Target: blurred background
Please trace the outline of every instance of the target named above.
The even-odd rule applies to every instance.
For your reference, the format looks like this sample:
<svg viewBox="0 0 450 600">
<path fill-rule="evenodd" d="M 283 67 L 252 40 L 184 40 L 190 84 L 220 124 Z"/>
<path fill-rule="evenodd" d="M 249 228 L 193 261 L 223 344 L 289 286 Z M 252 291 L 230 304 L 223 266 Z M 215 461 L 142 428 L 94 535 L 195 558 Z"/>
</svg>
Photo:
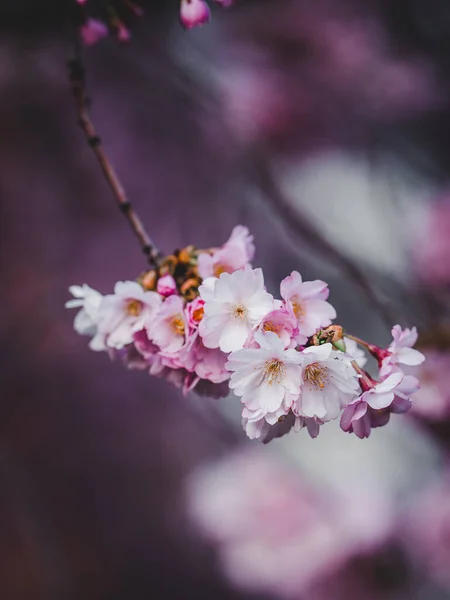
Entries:
<svg viewBox="0 0 450 600">
<path fill-rule="evenodd" d="M 107 294 L 117 280 L 136 278 L 146 264 L 78 127 L 67 74 L 74 0 L 4 0 L 0 6 L 0 238 L 1 242 L 0 587 L 2 600 L 93 600 L 206 598 L 350 599 L 450 599 L 450 178 L 450 5 L 448 0 L 238 0 L 227 11 L 212 5 L 212 23 L 187 32 L 178 25 L 178 0 L 146 2 L 142 19 L 123 18 L 132 40 L 122 45 L 111 35 L 84 50 L 92 118 L 129 194 L 157 244 L 166 253 L 190 243 L 205 247 L 223 244 L 235 224 L 246 224 L 256 237 L 256 264 L 263 268 L 270 291 L 295 268 L 307 278 L 328 280 L 341 323 L 353 334 L 382 345 L 390 342 L 390 325 L 419 326 L 419 347 L 427 356 L 414 409 L 363 440 L 344 434 L 331 422 L 314 441 L 303 431 L 263 445 L 246 439 L 240 425 L 238 399 L 185 398 L 168 383 L 124 368 L 88 350 L 86 340 L 72 331 L 73 314 L 64 309 L 70 284 L 85 282 Z M 105 3 L 88 0 L 85 8 L 101 19 Z"/>
</svg>

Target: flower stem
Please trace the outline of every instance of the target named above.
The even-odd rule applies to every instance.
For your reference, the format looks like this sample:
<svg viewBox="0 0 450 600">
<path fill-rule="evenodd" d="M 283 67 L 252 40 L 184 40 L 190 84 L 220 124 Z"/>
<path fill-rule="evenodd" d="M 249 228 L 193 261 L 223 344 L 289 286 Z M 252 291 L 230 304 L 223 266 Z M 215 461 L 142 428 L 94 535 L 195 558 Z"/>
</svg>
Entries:
<svg viewBox="0 0 450 600">
<path fill-rule="evenodd" d="M 120 209 L 129 223 L 150 265 L 157 267 L 162 255 L 153 242 L 136 212 L 133 208 L 119 179 L 101 143 L 101 139 L 97 133 L 88 111 L 88 101 L 85 88 L 85 70 L 83 65 L 80 39 L 77 33 L 75 39 L 74 57 L 69 62 L 69 76 L 76 105 L 78 121 L 87 141 L 98 161 L 105 177 L 116 199 Z"/>
</svg>

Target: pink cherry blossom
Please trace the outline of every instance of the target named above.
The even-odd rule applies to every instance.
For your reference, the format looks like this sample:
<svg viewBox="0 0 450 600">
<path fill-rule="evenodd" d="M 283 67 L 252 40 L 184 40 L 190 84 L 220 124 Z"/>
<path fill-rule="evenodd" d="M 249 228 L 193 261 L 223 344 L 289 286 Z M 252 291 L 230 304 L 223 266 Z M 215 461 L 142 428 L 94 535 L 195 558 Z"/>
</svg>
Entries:
<svg viewBox="0 0 450 600">
<path fill-rule="evenodd" d="M 169 274 L 163 276 L 158 279 L 156 289 L 159 294 L 164 297 L 167 297 L 177 293 L 177 286 L 174 278 Z"/>
<path fill-rule="evenodd" d="M 199 289 L 201 296 L 205 301 L 204 310 L 204 315 L 199 327 L 200 334 L 206 347 L 213 348 L 219 347 L 223 352 L 231 352 L 242 348 L 252 329 L 259 324 L 264 315 L 271 311 L 274 304 L 273 297 L 265 291 L 263 275 L 261 269 L 246 269 L 237 271 L 231 274 L 223 273 L 214 283 L 214 289 L 212 297 L 208 289 L 205 296 L 202 285 Z"/>
<path fill-rule="evenodd" d="M 185 310 L 186 322 L 187 320 L 190 332 L 198 329 L 199 324 L 203 317 L 204 311 L 204 306 L 205 302 L 202 298 L 198 297 L 192 301 L 187 303 Z"/>
<path fill-rule="evenodd" d="M 108 35 L 108 29 L 106 25 L 101 21 L 97 19 L 89 18 L 84 25 L 81 26 L 80 31 L 81 38 L 84 44 L 88 46 L 94 45 L 102 39 Z"/>
<path fill-rule="evenodd" d="M 173 296 L 167 298 L 162 304 L 155 318 L 147 328 L 150 339 L 163 351 L 167 353 L 173 353 L 181 349 L 186 340 L 186 322 L 183 301 L 179 296 Z"/>
<path fill-rule="evenodd" d="M 300 396 L 292 408 L 294 415 L 317 419 L 324 422 L 337 418 L 341 409 L 351 402 L 360 390 L 356 373 L 351 364 L 350 359 L 340 352 L 333 350 L 330 342 L 322 345 L 309 347 L 302 351 L 302 390 Z"/>
<path fill-rule="evenodd" d="M 258 343 L 255 341 L 254 334 L 257 331 L 261 331 L 264 333 L 270 331 L 276 334 L 282 341 L 285 348 L 291 347 L 295 347 L 297 344 L 294 338 L 297 331 L 297 320 L 294 314 L 285 307 L 281 307 L 271 311 L 263 317 L 257 328 L 251 332 L 244 347 L 258 347 Z"/>
<path fill-rule="evenodd" d="M 285 303 L 293 312 L 297 319 L 299 331 L 297 339 L 299 344 L 304 344 L 308 337 L 312 336 L 319 328 L 327 326 L 331 324 L 332 319 L 336 318 L 336 310 L 326 301 L 329 294 L 328 285 L 324 282 L 319 280 L 307 282 L 303 282 L 301 276 L 298 272 L 293 271 L 290 276 L 286 277 L 281 283 L 280 287 L 281 295 Z"/>
<path fill-rule="evenodd" d="M 383 426 L 388 423 L 391 413 L 402 413 L 408 411 L 411 405 L 411 397 L 418 389 L 418 381 L 415 377 L 407 376 L 398 369 L 382 381 L 375 384 L 348 405 L 341 416 L 341 428 L 345 431 L 354 433 L 361 438 L 369 437 L 372 428 Z"/>
<path fill-rule="evenodd" d="M 199 275 L 204 279 L 214 276 L 218 277 L 225 272 L 230 273 L 247 267 L 251 267 L 251 261 L 253 258 L 255 249 L 253 242 L 253 238 L 246 227 L 240 225 L 235 227 L 228 241 L 220 248 L 216 250 L 211 254 L 205 252 L 198 255 L 198 267 Z"/>
<path fill-rule="evenodd" d="M 331 578 L 355 556 L 372 552 L 382 545 L 389 536 L 392 525 L 392 507 L 378 489 L 363 490 L 347 484 L 344 491 L 326 484 L 316 489 L 300 470 L 265 452 L 241 451 L 197 470 L 188 481 L 187 498 L 188 514 L 200 533 L 213 545 L 224 573 L 234 585 L 243 590 L 285 600 L 297 600 L 301 598 L 316 598 L 317 585 L 328 582 L 328 593 L 325 597 L 332 598 Z"/>
<path fill-rule="evenodd" d="M 161 298 L 156 292 L 146 291 L 135 281 L 126 281 L 116 283 L 113 294 L 104 297 L 99 308 L 98 325 L 98 336 L 104 336 L 106 347 L 119 349 L 128 344 L 132 343 L 134 333 L 151 325 L 161 305 Z"/>
<path fill-rule="evenodd" d="M 416 366 L 421 364 L 425 359 L 424 355 L 420 352 L 412 348 L 417 341 L 418 336 L 416 328 L 409 329 L 407 328 L 403 330 L 399 325 L 395 325 L 392 330 L 393 341 L 384 352 L 384 356 L 380 357 L 381 361 L 380 373 L 382 377 L 388 374 L 397 364 L 401 364 L 411 366 Z"/>
<path fill-rule="evenodd" d="M 101 294 L 86 284 L 80 286 L 76 285 L 69 287 L 69 291 L 75 297 L 65 303 L 66 308 L 81 308 L 74 319 L 74 330 L 81 335 L 87 335 L 92 337 L 96 334 L 97 330 L 98 310 L 103 298 Z"/>
<path fill-rule="evenodd" d="M 289 409 L 300 393 L 302 354 L 293 349 L 285 350 L 284 345 L 280 338 L 273 332 L 256 332 L 255 338 L 261 348 L 251 348 L 239 350 L 231 353 L 225 368 L 233 372 L 229 386 L 241 399 L 247 409 L 255 414 L 244 413 L 244 417 L 251 421 L 258 420 L 263 417 L 273 425 L 281 415 L 287 414 Z"/>
<path fill-rule="evenodd" d="M 180 12 L 179 14 L 181 23 L 184 28 L 189 29 L 209 22 L 210 18 L 210 11 L 208 6 L 204 0 L 181 0 L 180 7 Z"/>
</svg>

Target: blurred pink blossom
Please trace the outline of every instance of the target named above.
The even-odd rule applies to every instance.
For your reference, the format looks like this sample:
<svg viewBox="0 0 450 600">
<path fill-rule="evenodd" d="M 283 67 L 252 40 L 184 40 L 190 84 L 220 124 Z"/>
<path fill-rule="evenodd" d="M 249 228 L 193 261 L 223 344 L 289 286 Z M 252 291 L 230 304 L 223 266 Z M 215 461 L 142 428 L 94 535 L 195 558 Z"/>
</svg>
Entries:
<svg viewBox="0 0 450 600">
<path fill-rule="evenodd" d="M 352 556 L 372 551 L 385 541 L 392 527 L 392 517 L 390 508 L 378 493 L 349 486 L 344 495 L 334 489 L 318 490 L 301 478 L 301 472 L 263 453 L 245 450 L 195 473 L 188 485 L 188 508 L 191 518 L 202 534 L 216 545 L 221 565 L 226 574 L 236 586 L 255 592 L 263 592 L 287 599 L 298 598 L 314 584 L 323 583 L 324 579 L 335 574 Z"/>
<path fill-rule="evenodd" d="M 106 25 L 101 21 L 97 19 L 89 18 L 84 25 L 81 26 L 80 31 L 81 36 L 82 40 L 85 45 L 90 46 L 95 44 L 102 39 L 108 35 L 108 29 Z"/>
<path fill-rule="evenodd" d="M 210 19 L 210 10 L 207 4 L 204 0 L 181 0 L 180 9 L 180 21 L 183 26 L 188 29 L 207 23 Z"/>
</svg>

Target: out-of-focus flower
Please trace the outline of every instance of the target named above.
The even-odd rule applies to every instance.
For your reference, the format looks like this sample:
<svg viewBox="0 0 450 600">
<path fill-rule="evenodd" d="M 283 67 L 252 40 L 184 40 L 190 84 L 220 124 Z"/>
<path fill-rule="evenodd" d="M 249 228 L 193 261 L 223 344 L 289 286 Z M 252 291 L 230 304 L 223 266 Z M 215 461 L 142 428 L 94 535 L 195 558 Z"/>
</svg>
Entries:
<svg viewBox="0 0 450 600">
<path fill-rule="evenodd" d="M 450 255 L 450 201 L 447 195 L 438 201 L 431 204 L 424 228 L 413 246 L 413 262 L 418 278 L 424 283 L 435 288 L 441 288 L 450 285 L 450 265 L 448 258 Z"/>
<path fill-rule="evenodd" d="M 178 296 L 173 295 L 167 298 L 162 304 L 155 318 L 147 327 L 149 338 L 162 350 L 169 353 L 178 351 L 184 344 L 186 340 L 186 322 L 184 312 L 183 300 Z"/>
<path fill-rule="evenodd" d="M 420 383 L 420 388 L 415 395 L 415 400 L 412 406 L 412 414 L 433 421 L 437 421 L 450 418 L 450 352 L 433 349 L 425 350 L 426 361 L 419 367 L 418 372 Z"/>
<path fill-rule="evenodd" d="M 255 249 L 253 242 L 253 238 L 246 227 L 239 225 L 234 228 L 228 241 L 220 248 L 209 253 L 210 252 L 201 252 L 198 256 L 198 271 L 200 276 L 204 279 L 214 276 L 218 277 L 224 272 L 229 273 L 251 266 L 251 261 L 253 258 Z"/>
<path fill-rule="evenodd" d="M 255 339 L 260 347 L 243 349 L 231 353 L 226 364 L 227 369 L 233 372 L 230 382 L 230 387 L 253 414 L 245 417 L 251 421 L 265 418 L 269 423 L 274 424 L 280 416 L 287 414 L 292 404 L 297 398 L 300 392 L 301 380 L 301 372 L 302 354 L 293 349 L 285 350 L 282 340 L 273 332 L 255 332 Z"/>
<path fill-rule="evenodd" d="M 242 348 L 250 332 L 273 307 L 273 297 L 265 291 L 262 269 L 246 269 L 237 271 L 231 274 L 223 273 L 214 283 L 214 290 L 212 298 L 210 294 L 204 295 L 201 287 L 200 291 L 201 297 L 205 300 L 204 315 L 199 327 L 200 334 L 206 347 L 213 348 L 219 347 L 223 352 L 231 352 Z"/>
<path fill-rule="evenodd" d="M 180 12 L 179 14 L 181 23 L 184 28 L 189 29 L 209 22 L 210 18 L 210 10 L 207 4 L 204 0 L 181 0 L 180 7 Z"/>
<path fill-rule="evenodd" d="M 403 542 L 405 551 L 412 561 L 415 568 L 434 580 L 438 584 L 450 591 L 450 471 L 447 466 L 447 470 L 439 480 L 429 485 L 411 504 L 408 511 L 404 511 L 404 517 L 400 533 L 400 538 Z"/>
<path fill-rule="evenodd" d="M 331 324 L 332 319 L 336 318 L 336 310 L 326 301 L 329 295 L 329 290 L 326 283 L 319 280 L 308 282 L 303 282 L 300 273 L 293 271 L 290 276 L 286 277 L 281 283 L 280 288 L 281 295 L 287 307 L 292 310 L 297 319 L 299 332 L 297 338 L 298 343 L 302 344 L 320 328 Z"/>
<path fill-rule="evenodd" d="M 248 591 L 263 593 L 291 600 L 309 596 L 312 587 L 337 573 L 353 556 L 373 551 L 387 539 L 392 527 L 391 511 L 385 499 L 373 490 L 365 494 L 349 485 L 348 493 L 342 495 L 335 489 L 318 490 L 302 479 L 301 472 L 261 453 L 247 451 L 236 454 L 195 473 L 188 484 L 188 510 L 192 520 L 207 539 L 215 545 L 223 571 L 235 585 Z"/>
<path fill-rule="evenodd" d="M 98 310 L 104 296 L 86 284 L 80 286 L 75 285 L 69 287 L 69 291 L 75 298 L 66 302 L 66 308 L 82 308 L 75 317 L 74 322 L 74 330 L 81 335 L 95 336 L 97 330 Z"/>
<path fill-rule="evenodd" d="M 170 274 L 166 274 L 158 279 L 156 289 L 159 294 L 164 297 L 167 297 L 177 293 L 177 286 L 174 278 Z"/>
<path fill-rule="evenodd" d="M 341 409 L 349 404 L 360 390 L 356 374 L 348 358 L 342 353 L 333 350 L 330 342 L 319 346 L 312 346 L 303 350 L 302 376 L 303 382 L 301 395 L 292 408 L 295 415 L 312 418 L 316 418 L 322 421 L 328 421 L 338 417 Z"/>
<path fill-rule="evenodd" d="M 90 46 L 95 44 L 108 35 L 108 29 L 106 25 L 101 21 L 97 19 L 90 18 L 81 26 L 80 31 L 81 39 L 85 45 Z"/>
</svg>

